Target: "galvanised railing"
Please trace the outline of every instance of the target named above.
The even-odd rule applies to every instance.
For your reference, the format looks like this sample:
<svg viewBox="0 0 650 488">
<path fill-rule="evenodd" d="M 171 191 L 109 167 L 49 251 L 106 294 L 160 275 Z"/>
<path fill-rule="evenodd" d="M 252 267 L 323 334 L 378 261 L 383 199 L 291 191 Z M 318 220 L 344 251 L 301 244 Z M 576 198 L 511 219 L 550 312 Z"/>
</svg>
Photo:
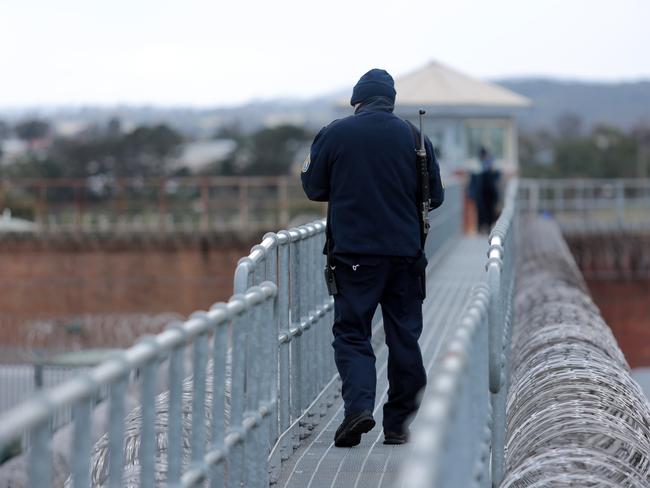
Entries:
<svg viewBox="0 0 650 488">
<path fill-rule="evenodd" d="M 139 374 L 141 417 L 141 434 L 138 448 L 139 486 L 152 487 L 161 444 L 166 447 L 167 470 L 164 475 L 169 486 L 202 486 L 203 480 L 210 480 L 214 486 L 224 480 L 224 464 L 228 464 L 228 477 L 235 486 L 239 480 L 252 487 L 268 486 L 265 440 L 273 424 L 273 409 L 276 400 L 272 365 L 277 363 L 277 348 L 272 347 L 278 317 L 277 288 L 273 283 L 265 282 L 233 297 L 229 302 L 216 304 L 210 311 L 196 313 L 188 320 L 152 337 L 147 337 L 88 372 L 44 392 L 7 413 L 0 419 L 0 449 L 12 443 L 26 431 L 30 434 L 31 447 L 28 453 L 30 487 L 51 487 L 53 470 L 51 418 L 58 408 L 73 407 L 74 430 L 70 448 L 73 453 L 71 473 L 73 487 L 91 487 L 91 433 L 92 399 L 103 385 L 109 385 L 108 441 L 109 451 L 107 480 L 103 486 L 113 488 L 123 487 L 125 422 L 124 394 L 129 376 L 137 370 Z M 168 418 L 173 419 L 161 436 L 158 431 L 155 410 L 157 373 L 163 359 L 168 361 Z M 183 439 L 183 406 L 184 356 L 190 345 L 192 366 L 191 436 Z M 226 425 L 226 367 L 232 371 L 230 421 Z M 210 390 L 214 393 L 210 408 L 206 408 L 207 367 L 210 355 L 212 369 Z M 190 451 L 189 462 L 183 464 L 184 439 Z"/>
<path fill-rule="evenodd" d="M 279 363 L 269 366 L 277 370 L 278 395 L 273 414 L 277 421 L 270 434 L 271 455 L 269 468 L 272 481 L 278 477 L 282 460 L 287 459 L 300 442 L 315 426 L 336 393 L 335 384 L 336 371 L 331 350 L 330 330 L 333 319 L 333 300 L 328 294 L 322 276 L 325 259 L 323 252 L 325 240 L 325 221 L 321 220 L 290 230 L 266 234 L 260 244 L 253 247 L 250 254 L 239 261 L 234 278 L 234 292 L 239 293 L 264 280 L 269 280 L 277 284 L 279 329 L 276 342 L 279 350 Z"/>
<path fill-rule="evenodd" d="M 50 486 L 52 469 L 50 419 L 57 408 L 72 407 L 74 431 L 70 450 L 73 460 L 72 487 L 107 486 L 153 486 L 163 480 L 170 486 L 198 486 L 208 479 L 214 487 L 225 481 L 230 486 L 262 487 L 277 478 L 281 464 L 317 423 L 338 393 L 330 334 L 334 304 L 323 283 L 325 224 L 323 220 L 294 229 L 267 234 L 237 265 L 234 281 L 235 294 L 227 304 L 215 304 L 209 312 L 195 312 L 189 320 L 153 337 L 146 338 L 91 371 L 43 393 L 0 418 L 0 449 L 26 432 L 31 436 L 29 475 L 33 486 Z M 448 186 L 445 205 L 431 214 L 431 230 L 426 249 L 429 258 L 461 232 L 462 188 L 457 183 Z M 90 433 L 93 394 L 109 384 L 108 434 L 92 448 Z M 129 378 L 137 375 L 140 408 L 128 414 L 123 399 Z M 156 396 L 156 382 L 165 371 L 166 367 L 168 392 Z M 188 379 L 184 364 L 191 344 L 191 375 Z M 165 414 L 167 421 L 160 423 L 160 414 Z M 183 417 L 192 425 L 183 426 Z"/>
<path fill-rule="evenodd" d="M 421 410 L 413 426 L 413 438 L 411 453 L 401 470 L 399 486 L 410 488 L 465 488 L 498 486 L 503 476 L 505 427 L 505 413 L 508 379 L 508 359 L 515 263 L 514 246 L 517 182 L 513 180 L 508 187 L 503 211 L 489 238 L 487 269 L 487 284 L 476 285 L 469 303 L 424 394 Z"/>
<path fill-rule="evenodd" d="M 493 486 L 499 486 L 503 477 L 507 393 L 509 378 L 509 354 L 511 334 L 512 305 L 515 281 L 516 258 L 515 247 L 515 239 L 518 216 L 517 203 L 518 181 L 514 180 L 508 188 L 502 213 L 490 235 L 487 268 L 487 274 L 490 300 L 489 305 L 489 379 L 492 407 L 492 458 L 491 465 Z"/>
<path fill-rule="evenodd" d="M 611 223 L 648 221 L 650 206 L 650 178 L 624 179 L 571 179 L 520 179 L 519 198 L 519 207 L 521 212 L 535 215 L 541 213 L 554 215 L 560 223 L 580 223 L 586 220 L 596 220 L 602 225 Z"/>
<path fill-rule="evenodd" d="M 257 232 L 261 230 L 286 227 L 291 218 L 302 213 L 321 215 L 322 205 L 305 199 L 299 180 L 296 176 L 218 177 L 195 176 L 167 178 L 112 178 L 100 177 L 78 178 L 0 178 L 0 213 L 9 208 L 15 215 L 33 222 L 32 226 L 22 225 L 24 231 L 88 233 L 108 233 L 139 234 L 165 231 L 186 233 L 207 232 Z"/>
</svg>

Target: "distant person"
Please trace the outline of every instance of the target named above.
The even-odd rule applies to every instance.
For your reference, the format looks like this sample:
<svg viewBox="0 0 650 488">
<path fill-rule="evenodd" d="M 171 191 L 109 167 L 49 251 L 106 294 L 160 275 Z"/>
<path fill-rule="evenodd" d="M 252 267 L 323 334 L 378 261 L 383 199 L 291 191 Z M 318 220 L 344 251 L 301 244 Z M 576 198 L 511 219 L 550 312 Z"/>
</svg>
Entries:
<svg viewBox="0 0 650 488">
<path fill-rule="evenodd" d="M 480 171 L 474 174 L 470 177 L 469 192 L 471 198 L 475 201 L 478 215 L 477 223 L 478 233 L 489 233 L 497 218 L 497 206 L 499 199 L 498 183 L 500 176 L 500 172 L 494 168 L 494 159 L 486 148 L 480 147 L 479 154 Z"/>
<path fill-rule="evenodd" d="M 416 155 L 419 133 L 413 126 L 393 114 L 396 93 L 393 78 L 386 70 L 374 69 L 363 75 L 353 90 L 350 104 L 355 108 L 354 115 L 332 122 L 316 136 L 302 170 L 302 182 L 306 195 L 312 200 L 329 202 L 327 225 L 327 277 L 334 300 L 333 344 L 335 360 L 342 382 L 345 417 L 335 434 L 334 443 L 338 448 L 359 445 L 362 435 L 373 429 L 376 388 L 375 356 L 371 342 L 372 317 L 381 304 L 388 355 L 388 398 L 383 407 L 384 444 L 402 444 L 408 441 L 408 422 L 418 408 L 418 394 L 426 383 L 426 374 L 418 341 L 423 328 L 422 305 L 425 293 L 422 277 L 427 264 L 420 235 L 419 174 Z M 430 195 L 428 209 L 437 208 L 443 203 L 444 189 L 431 142 L 425 137 Z"/>
<path fill-rule="evenodd" d="M 466 190 L 466 195 L 471 204 L 469 207 L 470 211 L 470 218 L 475 217 L 478 210 L 478 191 L 479 171 L 471 171 L 469 174 L 469 178 Z M 470 222 L 475 225 L 473 218 Z"/>
</svg>

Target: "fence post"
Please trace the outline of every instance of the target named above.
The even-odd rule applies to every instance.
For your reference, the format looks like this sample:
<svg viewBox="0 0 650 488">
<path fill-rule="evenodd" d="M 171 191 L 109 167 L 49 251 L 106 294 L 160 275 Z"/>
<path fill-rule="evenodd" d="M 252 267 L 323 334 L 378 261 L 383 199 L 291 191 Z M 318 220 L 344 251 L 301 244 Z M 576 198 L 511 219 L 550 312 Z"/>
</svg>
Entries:
<svg viewBox="0 0 650 488">
<path fill-rule="evenodd" d="M 161 229 L 166 230 L 167 218 L 166 220 L 167 210 L 167 200 L 166 196 L 167 180 L 163 178 L 157 188 L 158 192 L 158 222 Z"/>
<path fill-rule="evenodd" d="M 4 179 L 0 179 L 0 213 L 5 210 L 7 200 L 6 195 L 8 183 Z"/>
<path fill-rule="evenodd" d="M 46 182 L 41 180 L 38 185 L 38 201 L 36 217 L 36 223 L 42 226 L 48 226 L 49 220 L 47 217 L 47 189 L 48 187 Z"/>
<path fill-rule="evenodd" d="M 73 190 L 74 194 L 75 206 L 75 226 L 79 231 L 82 227 L 83 213 L 83 198 L 82 193 L 84 189 L 83 183 L 79 183 L 74 185 Z"/>
<path fill-rule="evenodd" d="M 303 376 L 301 368 L 303 362 L 302 355 L 302 329 L 300 321 L 301 311 L 300 288 L 303 284 L 300 280 L 300 268 L 302 259 L 299 242 L 301 235 L 297 229 L 293 229 L 289 230 L 290 240 L 289 266 L 290 272 L 290 332 L 292 339 L 290 343 L 291 353 L 291 363 L 290 367 L 291 373 L 290 397 L 291 405 L 291 420 L 294 421 L 301 417 L 303 400 L 302 397 L 302 386 Z M 294 433 L 293 446 L 297 446 L 300 441 L 300 428 Z"/>
<path fill-rule="evenodd" d="M 288 231 L 284 230 L 278 233 L 278 306 L 279 335 L 286 338 L 280 345 L 280 376 L 279 409 L 280 432 L 284 432 L 289 428 L 291 421 L 290 389 L 291 379 L 290 360 L 291 328 L 289 312 L 290 306 L 290 255 L 289 255 L 291 236 Z M 291 440 L 285 438 L 282 447 L 282 460 L 288 459 L 293 449 Z"/>
<path fill-rule="evenodd" d="M 616 200 L 617 218 L 620 223 L 623 223 L 625 220 L 625 183 L 621 180 L 616 181 Z"/>
<path fill-rule="evenodd" d="M 250 211 L 249 192 L 249 186 L 247 178 L 239 178 L 238 181 L 239 196 L 240 228 L 243 231 L 249 230 Z"/>
<path fill-rule="evenodd" d="M 51 434 L 50 423 L 46 420 L 37 425 L 31 432 L 31 447 L 29 456 L 30 486 L 36 488 L 44 488 L 52 486 L 52 463 Z M 44 397 L 43 402 L 47 402 Z"/>
<path fill-rule="evenodd" d="M 278 204 L 280 213 L 279 216 L 279 226 L 283 228 L 289 226 L 289 206 L 288 183 L 288 177 L 281 177 L 278 182 Z"/>
<path fill-rule="evenodd" d="M 204 178 L 201 182 L 201 201 L 202 205 L 201 222 L 201 230 L 208 233 L 210 225 L 210 205 L 209 188 L 208 181 Z"/>
</svg>

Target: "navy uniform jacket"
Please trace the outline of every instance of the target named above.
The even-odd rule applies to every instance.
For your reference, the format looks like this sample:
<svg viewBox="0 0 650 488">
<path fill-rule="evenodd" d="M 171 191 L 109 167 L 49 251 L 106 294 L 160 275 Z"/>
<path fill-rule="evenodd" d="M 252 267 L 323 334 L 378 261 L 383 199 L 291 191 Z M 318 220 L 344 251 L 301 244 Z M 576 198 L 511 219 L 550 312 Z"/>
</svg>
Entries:
<svg viewBox="0 0 650 488">
<path fill-rule="evenodd" d="M 416 257 L 421 249 L 418 208 L 416 203 L 417 179 L 416 141 L 411 128 L 406 122 L 393 114 L 393 106 L 387 98 L 377 97 L 357 109 L 354 115 L 333 122 L 321 130 L 312 144 L 310 154 L 303 166 L 301 177 L 304 190 L 310 200 L 330 202 L 330 220 L 334 254 L 357 254 Z M 433 209 L 439 207 L 444 199 L 444 189 L 431 142 L 425 137 Z"/>
</svg>

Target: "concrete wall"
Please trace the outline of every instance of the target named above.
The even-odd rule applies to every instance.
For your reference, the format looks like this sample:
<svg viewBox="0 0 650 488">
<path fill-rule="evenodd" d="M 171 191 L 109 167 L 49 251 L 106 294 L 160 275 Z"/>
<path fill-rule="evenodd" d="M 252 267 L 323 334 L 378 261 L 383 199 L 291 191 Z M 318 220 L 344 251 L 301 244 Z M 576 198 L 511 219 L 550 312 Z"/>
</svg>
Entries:
<svg viewBox="0 0 650 488">
<path fill-rule="evenodd" d="M 588 280 L 588 285 L 593 298 L 607 323 L 611 328 L 631 367 L 650 366 L 650 281 L 638 280 Z"/>
<path fill-rule="evenodd" d="M 206 240 L 174 241 L 104 243 L 92 242 L 38 242 L 30 239 L 22 241 L 0 241 L 0 345 L 18 345 L 23 343 L 23 324 L 33 319 L 88 314 L 139 313 L 154 314 L 174 312 L 184 315 L 198 309 L 205 309 L 216 301 L 228 299 L 232 293 L 232 279 L 237 260 L 248 252 L 252 243 L 232 241 L 224 243 Z"/>
<path fill-rule="evenodd" d="M 613 331 L 631 367 L 650 366 L 650 233 L 642 230 L 608 230 L 604 227 L 600 232 L 565 232 L 565 236 L 571 250 L 587 282 L 594 301 L 600 309 L 604 318 Z"/>
</svg>

